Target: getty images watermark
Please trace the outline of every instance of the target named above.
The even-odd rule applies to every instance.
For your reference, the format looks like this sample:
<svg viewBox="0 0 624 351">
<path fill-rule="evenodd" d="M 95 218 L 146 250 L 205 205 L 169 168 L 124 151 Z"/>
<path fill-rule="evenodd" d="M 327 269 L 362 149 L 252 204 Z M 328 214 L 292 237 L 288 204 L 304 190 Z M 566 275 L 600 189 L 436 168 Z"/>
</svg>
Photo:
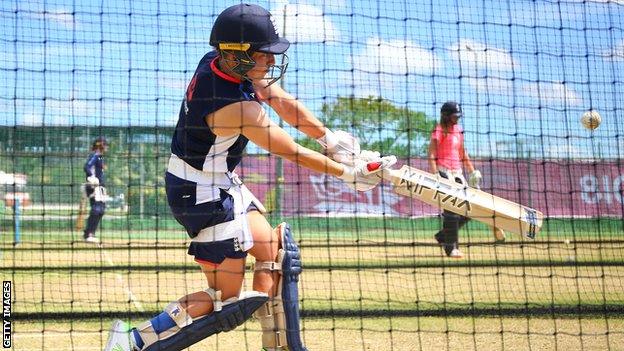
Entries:
<svg viewBox="0 0 624 351">
<path fill-rule="evenodd" d="M 3 307 L 2 311 L 3 329 L 3 338 L 2 342 L 3 348 L 11 348 L 12 344 L 12 331 L 11 312 L 12 290 L 12 281 L 3 281 L 2 291 L 2 297 Z"/>
</svg>

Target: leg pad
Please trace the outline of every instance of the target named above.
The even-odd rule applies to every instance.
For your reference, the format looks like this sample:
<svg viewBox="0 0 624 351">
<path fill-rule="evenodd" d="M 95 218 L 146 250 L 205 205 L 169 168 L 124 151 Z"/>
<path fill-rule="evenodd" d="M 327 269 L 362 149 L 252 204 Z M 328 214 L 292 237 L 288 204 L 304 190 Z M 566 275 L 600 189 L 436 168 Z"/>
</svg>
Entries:
<svg viewBox="0 0 624 351">
<path fill-rule="evenodd" d="M 145 348 L 143 351 L 181 351 L 202 340 L 210 336 L 218 333 L 232 330 L 243 323 L 252 316 L 254 312 L 268 301 L 268 295 L 260 292 L 251 291 L 249 292 L 244 292 L 236 301 L 223 304 L 221 311 L 212 313 L 205 316 L 194 319 L 191 324 L 181 329 L 175 334 L 165 339 L 159 340 Z"/>
</svg>

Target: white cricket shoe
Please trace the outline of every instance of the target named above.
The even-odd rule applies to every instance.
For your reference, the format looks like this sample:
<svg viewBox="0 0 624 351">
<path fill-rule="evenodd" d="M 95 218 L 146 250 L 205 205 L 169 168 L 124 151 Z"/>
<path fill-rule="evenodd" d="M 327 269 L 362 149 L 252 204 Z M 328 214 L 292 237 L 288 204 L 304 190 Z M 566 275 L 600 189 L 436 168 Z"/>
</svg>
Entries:
<svg viewBox="0 0 624 351">
<path fill-rule="evenodd" d="M 98 238 L 94 236 L 88 236 L 84 238 L 84 241 L 88 243 L 94 243 L 96 244 L 100 242 Z"/>
<path fill-rule="evenodd" d="M 456 248 L 452 250 L 448 256 L 448 257 L 453 258 L 454 258 L 458 259 L 463 258 L 463 253 L 458 249 Z"/>
<path fill-rule="evenodd" d="M 131 351 L 135 350 L 130 334 L 130 328 L 128 324 L 120 320 L 114 321 L 110 331 L 109 337 L 104 351 Z"/>
</svg>

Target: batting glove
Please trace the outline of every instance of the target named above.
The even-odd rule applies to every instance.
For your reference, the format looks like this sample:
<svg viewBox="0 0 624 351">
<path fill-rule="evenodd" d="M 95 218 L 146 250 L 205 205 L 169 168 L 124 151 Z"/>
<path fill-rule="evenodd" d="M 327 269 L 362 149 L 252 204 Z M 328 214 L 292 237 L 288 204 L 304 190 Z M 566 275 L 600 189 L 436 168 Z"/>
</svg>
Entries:
<svg viewBox="0 0 624 351">
<path fill-rule="evenodd" d="M 326 128 L 326 134 L 317 140 L 326 150 L 329 157 L 338 162 L 346 165 L 353 166 L 360 153 L 360 145 L 358 140 L 353 136 L 347 132 L 338 130 L 340 131 L 333 132 Z"/>
<path fill-rule="evenodd" d="M 88 178 L 87 176 L 87 181 L 90 185 L 94 185 L 95 186 L 99 185 L 99 179 L 95 176 L 89 176 Z"/>
<path fill-rule="evenodd" d="M 376 151 L 364 150 L 362 150 L 358 156 L 358 159 L 369 162 L 370 161 L 374 161 L 380 159 L 381 157 L 380 153 Z"/>
<path fill-rule="evenodd" d="M 370 161 L 356 160 L 355 165 L 351 166 L 343 164 L 344 170 L 342 175 L 338 177 L 340 179 L 344 181 L 349 188 L 358 191 L 367 191 L 372 189 L 381 182 L 381 170 L 388 168 L 395 164 L 397 160 L 395 156 L 385 156 Z"/>
<path fill-rule="evenodd" d="M 468 183 L 471 187 L 478 188 L 479 188 L 482 180 L 482 176 L 480 171 L 478 170 L 474 170 L 474 171 L 470 173 L 468 181 Z"/>
</svg>

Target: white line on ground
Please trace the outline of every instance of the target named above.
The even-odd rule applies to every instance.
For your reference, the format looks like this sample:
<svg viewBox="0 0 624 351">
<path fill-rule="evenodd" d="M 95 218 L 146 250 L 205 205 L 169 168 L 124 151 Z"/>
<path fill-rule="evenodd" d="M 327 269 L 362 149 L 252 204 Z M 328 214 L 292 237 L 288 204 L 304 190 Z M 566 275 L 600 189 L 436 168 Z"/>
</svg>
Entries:
<svg viewBox="0 0 624 351">
<path fill-rule="evenodd" d="M 144 309 L 142 305 L 131 290 L 129 286 L 125 281 L 123 277 L 120 273 L 116 273 L 116 278 L 119 283 L 124 289 L 127 294 L 129 299 L 133 304 L 140 312 L 144 312 Z M 104 256 L 109 266 L 114 266 L 114 263 L 111 257 L 106 250 L 102 250 Z"/>
</svg>

